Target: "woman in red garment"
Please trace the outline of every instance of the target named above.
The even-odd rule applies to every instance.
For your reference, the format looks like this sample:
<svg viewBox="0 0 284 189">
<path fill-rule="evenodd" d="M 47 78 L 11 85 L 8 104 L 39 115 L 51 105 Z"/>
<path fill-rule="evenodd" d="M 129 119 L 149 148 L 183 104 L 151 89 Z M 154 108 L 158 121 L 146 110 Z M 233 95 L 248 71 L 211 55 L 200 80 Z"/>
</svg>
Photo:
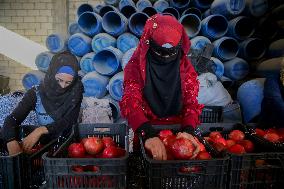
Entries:
<svg viewBox="0 0 284 189">
<path fill-rule="evenodd" d="M 197 74 L 187 57 L 190 45 L 188 37 L 182 25 L 172 16 L 156 14 L 147 20 L 139 45 L 131 58 L 124 71 L 124 94 L 120 103 L 121 113 L 128 121 L 135 133 L 140 133 L 146 138 L 145 145 L 153 154 L 153 158 L 159 160 L 166 159 L 166 151 L 162 141 L 158 138 L 152 125 L 181 124 L 183 131 L 188 132 L 194 130 L 199 123 L 199 119 L 203 106 L 199 104 L 197 100 L 199 85 L 197 78 Z"/>
</svg>

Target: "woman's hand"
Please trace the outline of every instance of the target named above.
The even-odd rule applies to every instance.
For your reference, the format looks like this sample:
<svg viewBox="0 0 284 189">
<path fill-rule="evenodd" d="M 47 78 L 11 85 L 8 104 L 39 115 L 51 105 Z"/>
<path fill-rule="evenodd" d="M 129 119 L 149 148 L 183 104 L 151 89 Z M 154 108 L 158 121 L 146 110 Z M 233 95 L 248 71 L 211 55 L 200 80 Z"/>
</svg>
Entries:
<svg viewBox="0 0 284 189">
<path fill-rule="evenodd" d="M 167 155 L 165 147 L 162 141 L 157 137 L 152 137 L 154 138 L 150 138 L 145 141 L 145 148 L 151 152 L 153 156 L 153 159 L 158 160 L 167 160 Z"/>
<path fill-rule="evenodd" d="M 10 156 L 17 154 L 22 152 L 22 148 L 19 143 L 18 141 L 14 140 L 7 143 L 7 148 Z"/>
<path fill-rule="evenodd" d="M 26 137 L 24 138 L 23 143 L 23 148 L 24 152 L 29 153 L 33 152 L 32 151 L 33 146 L 37 143 L 41 136 L 41 135 L 49 133 L 48 132 L 48 131 L 46 127 L 39 127 L 37 128 Z"/>
<path fill-rule="evenodd" d="M 195 148 L 195 151 L 193 152 L 193 156 L 190 158 L 193 159 L 197 156 L 200 151 L 200 148 L 198 142 L 195 140 L 199 140 L 197 139 L 190 134 L 189 134 L 185 132 L 180 132 L 178 133 L 176 138 L 185 138 L 191 141 Z"/>
</svg>

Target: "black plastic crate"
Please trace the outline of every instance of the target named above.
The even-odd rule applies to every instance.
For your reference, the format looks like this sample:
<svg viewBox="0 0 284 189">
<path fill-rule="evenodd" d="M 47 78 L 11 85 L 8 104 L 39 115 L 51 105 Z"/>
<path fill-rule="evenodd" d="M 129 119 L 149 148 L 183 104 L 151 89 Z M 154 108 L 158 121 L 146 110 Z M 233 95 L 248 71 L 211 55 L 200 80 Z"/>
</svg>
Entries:
<svg viewBox="0 0 284 189">
<path fill-rule="evenodd" d="M 201 124 L 202 123 L 215 123 L 222 122 L 223 120 L 223 107 L 221 106 L 205 106 L 202 111 L 202 113 L 200 117 Z"/>
<path fill-rule="evenodd" d="M 4 146 L 1 147 L 1 152 L 2 156 L 0 156 L 0 189 L 25 188 L 36 188 L 40 186 L 44 181 L 44 170 L 41 157 L 43 153 L 47 152 L 50 147 L 58 140 L 54 139 L 45 144 L 42 149 L 35 153 L 31 155 L 21 153 L 17 155 L 7 156 L 8 154 L 6 147 Z M 19 138 L 23 138 L 32 132 L 37 126 L 25 125 L 27 126 L 21 126 L 19 131 Z"/>
<path fill-rule="evenodd" d="M 46 182 L 46 188 L 115 188 L 122 189 L 126 188 L 128 151 L 128 127 L 124 124 L 80 124 L 78 127 L 78 136 L 69 138 L 54 155 L 56 157 L 49 157 L 46 152 L 43 156 Z M 72 143 L 86 137 L 90 137 L 93 136 L 99 136 L 97 137 L 111 136 L 118 145 L 126 150 L 126 156 L 119 158 L 111 158 L 107 159 L 103 158 L 67 158 L 67 152 L 68 146 Z M 95 166 L 96 170 L 91 172 L 76 172 L 73 168 L 79 165 L 82 166 Z"/>
<path fill-rule="evenodd" d="M 245 133 L 245 137 L 253 142 L 255 146 L 255 153 L 248 153 L 240 155 L 234 154 L 230 154 L 230 172 L 228 180 L 228 188 L 231 189 L 278 189 L 283 188 L 284 182 L 284 153 L 274 152 L 267 152 L 267 148 L 263 148 L 262 143 L 259 143 L 258 139 L 249 132 L 250 128 L 246 126 L 241 124 L 227 123 L 213 123 L 209 124 L 203 124 L 201 128 L 203 134 L 207 136 L 210 131 L 220 131 L 226 139 L 231 130 L 236 129 L 243 131 Z"/>
<path fill-rule="evenodd" d="M 22 154 L 16 154 L 18 155 L 10 156 L 1 156 L 0 154 L 0 189 L 12 189 L 19 188 L 19 189 L 23 188 L 24 184 L 23 181 L 24 181 L 22 173 L 22 168 L 23 162 L 22 164 L 23 157 L 22 159 Z"/>
<path fill-rule="evenodd" d="M 247 127 L 248 127 L 248 131 L 249 133 L 254 139 L 256 141 L 260 144 L 265 151 L 270 152 L 268 151 L 277 152 L 284 152 L 284 144 L 283 142 L 279 142 L 275 143 L 269 141 L 257 135 L 256 136 L 255 128 L 257 128 L 257 124 L 255 124 L 249 123 Z"/>
<path fill-rule="evenodd" d="M 147 181 L 145 182 L 148 184 L 147 188 L 154 189 L 185 189 L 189 188 L 194 189 L 221 189 L 226 188 L 229 160 L 228 156 L 221 158 L 215 158 L 213 155 L 213 158 L 209 160 L 169 160 L 161 161 L 155 160 L 151 158 L 146 154 L 143 143 L 142 139 L 140 137 L 140 141 L 143 157 L 142 161 L 145 171 Z M 155 126 L 154 128 L 158 130 L 166 129 L 170 129 L 174 131 L 179 129 L 177 126 L 164 125 L 162 126 Z M 205 145 L 208 152 L 210 152 L 207 145 Z"/>
</svg>

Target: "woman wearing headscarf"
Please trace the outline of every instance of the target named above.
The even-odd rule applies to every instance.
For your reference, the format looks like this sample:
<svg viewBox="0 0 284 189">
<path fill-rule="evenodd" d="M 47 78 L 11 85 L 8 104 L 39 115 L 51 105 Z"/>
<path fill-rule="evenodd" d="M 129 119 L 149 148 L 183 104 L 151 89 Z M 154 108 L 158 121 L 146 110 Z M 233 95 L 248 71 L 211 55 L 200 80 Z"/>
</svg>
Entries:
<svg viewBox="0 0 284 189">
<path fill-rule="evenodd" d="M 197 79 L 197 75 L 187 57 L 190 45 L 188 37 L 182 25 L 172 16 L 156 14 L 147 20 L 138 46 L 131 58 L 124 71 L 124 94 L 120 103 L 121 115 L 127 119 L 129 124 L 137 135 L 140 133 L 146 138 L 145 145 L 151 152 L 154 159 L 166 159 L 166 151 L 160 139 L 156 136 L 156 132 L 152 125 L 158 125 L 181 124 L 182 128 L 187 131 L 192 131 L 199 123 L 199 117 L 203 106 L 198 104 L 197 98 L 199 86 Z"/>
<path fill-rule="evenodd" d="M 68 52 L 64 52 L 54 56 L 51 61 L 49 68 L 42 83 L 38 86 L 36 86 L 27 91 L 22 100 L 11 114 L 5 120 L 3 128 L 3 135 L 4 139 L 7 144 L 7 148 L 10 155 L 18 153 L 22 151 L 29 153 L 34 145 L 39 141 L 42 136 L 48 136 L 48 138 L 56 138 L 65 133 L 70 133 L 72 124 L 76 123 L 79 113 L 82 99 L 83 87 L 80 77 L 78 75 L 79 68 L 77 58 Z M 20 146 L 18 135 L 19 135 L 18 131 L 21 124 L 32 110 L 35 110 L 39 124 L 39 127 L 37 128 L 24 138 Z"/>
<path fill-rule="evenodd" d="M 260 118 L 261 126 L 265 128 L 276 127 L 280 128 L 284 128 L 284 60 L 281 64 L 280 73 L 280 75 L 276 77 L 270 77 L 265 80 L 264 87 L 262 106 L 262 110 Z"/>
</svg>

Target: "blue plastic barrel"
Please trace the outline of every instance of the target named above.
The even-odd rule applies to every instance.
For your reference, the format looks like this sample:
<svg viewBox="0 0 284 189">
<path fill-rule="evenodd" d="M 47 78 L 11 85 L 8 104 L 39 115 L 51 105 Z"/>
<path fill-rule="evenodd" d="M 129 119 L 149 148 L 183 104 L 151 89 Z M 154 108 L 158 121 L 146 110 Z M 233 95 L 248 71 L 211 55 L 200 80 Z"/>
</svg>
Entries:
<svg viewBox="0 0 284 189">
<path fill-rule="evenodd" d="M 110 106 L 112 110 L 112 116 L 114 120 L 114 122 L 117 122 L 121 116 L 120 111 L 120 109 L 119 102 L 115 100 L 109 95 L 109 94 L 105 96 L 104 99 L 108 99 L 109 101 Z"/>
<path fill-rule="evenodd" d="M 81 31 L 85 34 L 92 37 L 97 34 L 101 32 L 102 30 L 102 20 L 101 16 L 97 14 L 94 12 L 84 12 L 78 19 L 78 24 Z"/>
<path fill-rule="evenodd" d="M 32 70 L 34 71 L 31 71 L 27 73 L 23 76 L 22 83 L 25 89 L 28 90 L 32 88 L 32 87 L 40 84 L 43 80 L 45 76 L 45 73 L 37 70 Z"/>
<path fill-rule="evenodd" d="M 102 18 L 106 13 L 107 13 L 111 11 L 119 12 L 116 7 L 110 5 L 106 5 L 102 7 L 101 8 L 99 14 Z"/>
<path fill-rule="evenodd" d="M 198 9 L 194 7 L 193 7 L 186 9 L 182 14 L 182 16 L 188 14 L 194 14 L 200 18 L 201 20 L 202 15 L 201 11 Z"/>
<path fill-rule="evenodd" d="M 211 5 L 214 0 L 191 0 L 191 4 L 195 7 L 199 9 L 204 9 L 202 10 L 210 8 Z"/>
<path fill-rule="evenodd" d="M 211 5 L 210 10 L 211 14 L 221 14 L 227 17 L 234 17 L 242 13 L 245 7 L 245 0 L 214 0 L 212 4 Z"/>
<path fill-rule="evenodd" d="M 218 78 L 222 78 L 222 77 L 224 73 L 224 64 L 218 59 L 214 57 L 211 57 L 211 59 L 214 63 L 213 68 L 215 74 Z"/>
<path fill-rule="evenodd" d="M 43 72 L 47 72 L 48 69 L 52 58 L 55 55 L 50 52 L 43 52 L 41 53 L 36 56 L 35 63 L 38 69 L 39 70 Z"/>
<path fill-rule="evenodd" d="M 134 13 L 129 19 L 129 30 L 135 35 L 139 37 L 142 35 L 144 28 L 146 22 L 148 18 L 148 15 L 144 13 L 140 12 L 136 12 L 138 13 Z"/>
<path fill-rule="evenodd" d="M 139 41 L 139 39 L 134 35 L 130 33 L 125 33 L 121 35 L 117 38 L 117 48 L 124 53 L 129 50 L 129 49 L 134 48 L 138 45 Z"/>
<path fill-rule="evenodd" d="M 80 61 L 80 67 L 83 72 L 88 73 L 94 71 L 95 71 L 94 65 L 93 64 L 93 60 L 95 53 L 93 52 L 89 53 L 86 53 L 88 54 L 84 55 Z"/>
<path fill-rule="evenodd" d="M 153 7 L 146 7 L 141 11 L 143 12 L 149 16 L 150 17 L 158 13 L 156 9 Z"/>
<path fill-rule="evenodd" d="M 109 93 L 114 100 L 120 101 L 122 99 L 123 93 L 123 85 L 124 73 L 122 72 L 118 72 L 120 73 L 115 74 L 110 80 L 108 85 L 107 88 L 109 92 Z"/>
<path fill-rule="evenodd" d="M 229 36 L 233 37 L 239 40 L 243 40 L 252 36 L 254 32 L 255 28 L 255 24 L 253 20 L 251 18 L 243 16 L 239 16 L 229 21 L 228 26 L 228 31 L 226 35 Z"/>
<path fill-rule="evenodd" d="M 134 48 L 130 49 L 123 55 L 121 63 L 122 67 L 123 71 L 131 58 L 133 54 L 136 49 L 137 48 Z"/>
<path fill-rule="evenodd" d="M 117 40 L 112 36 L 106 33 L 100 33 L 96 35 L 95 35 L 92 40 L 92 48 L 94 52 L 98 52 L 107 47 L 111 46 L 116 47 L 116 44 Z"/>
<path fill-rule="evenodd" d="M 109 78 L 107 76 L 103 76 L 98 73 L 95 71 L 87 73 L 82 79 L 82 81 L 84 88 L 84 94 L 82 94 L 86 97 L 91 97 L 102 98 L 106 95 L 107 91 L 107 89 L 106 87 L 109 82 Z"/>
<path fill-rule="evenodd" d="M 132 1 L 134 0 L 120 0 L 119 3 L 119 8 L 120 12 L 121 10 L 124 6 L 128 6 L 128 5 L 136 7 L 134 6 L 136 6 L 134 2 Z"/>
<path fill-rule="evenodd" d="M 281 68 L 281 63 L 283 63 L 284 59 L 284 55 L 283 57 L 279 57 L 270 59 L 260 62 L 257 66 L 256 73 L 264 77 L 270 77 L 279 76 L 279 72 Z"/>
<path fill-rule="evenodd" d="M 105 31 L 109 34 L 113 36 L 118 36 L 127 31 L 127 27 L 128 21 L 126 17 L 122 14 L 118 12 L 114 11 L 109 11 L 111 12 L 107 12 L 103 17 L 103 21 L 102 26 Z"/>
<path fill-rule="evenodd" d="M 244 60 L 240 58 L 237 57 L 233 59 L 228 61 L 224 62 L 224 69 L 225 67 L 224 75 L 229 78 L 233 80 L 240 80 L 244 78 L 248 75 L 249 71 L 249 67 L 248 63 Z"/>
<path fill-rule="evenodd" d="M 240 43 L 240 47 L 238 56 L 245 59 L 252 60 L 259 59 L 263 57 L 265 55 L 266 49 L 265 43 L 260 39 L 256 38 L 250 38 Z"/>
<path fill-rule="evenodd" d="M 90 52 L 91 52 L 91 43 L 92 39 L 89 37 L 81 33 L 77 33 L 71 36 L 70 37 L 68 41 L 68 48 L 73 55 L 77 56 L 81 57 Z"/>
<path fill-rule="evenodd" d="M 202 34 L 210 39 L 218 39 L 224 36 L 226 33 L 228 29 L 228 23 L 227 19 L 223 16 L 219 14 L 214 14 L 216 15 L 211 15 L 203 19 L 201 23 L 201 30 Z"/>
<path fill-rule="evenodd" d="M 108 47 L 99 52 L 94 56 L 93 63 L 96 71 L 101 74 L 106 76 L 110 76 L 113 75 L 121 70 L 121 65 L 122 53 L 119 49 L 112 47 Z"/>
<path fill-rule="evenodd" d="M 278 34 L 279 28 L 279 23 L 275 22 L 277 21 L 271 17 L 267 16 L 268 17 L 263 17 L 259 18 L 259 20 L 256 25 L 255 34 L 253 35 L 258 36 L 263 40 L 270 41 L 274 39 Z"/>
<path fill-rule="evenodd" d="M 135 6 L 135 3 L 131 0 L 123 0 L 121 1 L 120 1 L 119 5 L 119 9 L 122 14 L 127 18 L 130 18 L 131 15 L 137 12 L 137 10 Z"/>
<path fill-rule="evenodd" d="M 269 45 L 268 51 L 268 55 L 271 57 L 280 57 L 282 56 L 283 58 L 284 54 L 284 38 L 277 40 L 273 42 Z"/>
<path fill-rule="evenodd" d="M 245 0 L 245 5 L 244 14 L 248 15 L 249 16 L 259 17 L 264 15 L 268 10 L 268 0 Z"/>
<path fill-rule="evenodd" d="M 213 56 L 223 61 L 224 60 L 229 60 L 235 58 L 238 53 L 239 49 L 239 45 L 237 41 L 233 38 L 229 37 L 223 37 L 213 42 L 214 48 L 213 52 Z"/>
<path fill-rule="evenodd" d="M 244 122 L 244 123 L 248 123 L 249 122 L 254 118 L 261 113 L 261 105 L 263 97 L 263 93 L 264 83 L 256 79 L 245 82 L 241 85 L 238 90 L 237 94 L 237 98 L 240 104 L 242 111 Z"/>
<path fill-rule="evenodd" d="M 68 34 L 71 35 L 76 34 L 74 33 L 79 33 L 83 32 L 81 31 L 77 22 L 73 22 L 69 24 L 68 29 Z"/>
<path fill-rule="evenodd" d="M 207 44 L 211 44 L 211 41 L 207 38 L 203 36 L 197 36 L 195 37 L 190 40 L 191 42 L 191 48 L 194 49 L 202 50 Z"/>
<path fill-rule="evenodd" d="M 212 10 L 208 9 L 202 14 L 202 17 L 203 19 L 211 15 L 211 11 Z"/>
<path fill-rule="evenodd" d="M 115 6 L 117 6 L 119 2 L 119 0 L 104 0 L 105 4 Z"/>
<path fill-rule="evenodd" d="M 191 0 L 170 0 L 170 5 L 175 8 L 181 11 L 181 12 L 185 10 L 189 7 L 190 1 Z"/>
<path fill-rule="evenodd" d="M 195 37 L 199 32 L 201 28 L 201 21 L 199 17 L 194 14 L 187 14 L 183 16 L 182 16 L 179 21 L 184 27 L 189 38 Z"/>
<path fill-rule="evenodd" d="M 177 9 L 176 9 L 172 7 L 167 7 L 169 8 L 164 9 L 162 13 L 167 13 L 174 16 L 178 21 L 180 17 L 180 15 Z"/>
<path fill-rule="evenodd" d="M 137 9 L 140 11 L 141 11 L 146 7 L 151 7 L 152 5 L 152 3 L 148 0 L 139 0 L 136 4 Z"/>
<path fill-rule="evenodd" d="M 55 53 L 59 53 L 65 51 L 67 48 L 67 36 L 65 35 L 60 34 L 56 33 L 49 35 L 46 39 L 46 46 L 49 50 L 50 52 Z"/>
<path fill-rule="evenodd" d="M 77 15 L 78 17 L 85 12 L 93 12 L 94 10 L 93 6 L 89 4 L 85 3 L 83 4 L 82 4 L 78 7 L 77 11 Z"/>
<path fill-rule="evenodd" d="M 99 14 L 102 7 L 104 7 L 104 5 L 103 4 L 99 4 L 94 7 L 94 12 L 98 14 Z"/>
<path fill-rule="evenodd" d="M 159 0 L 155 2 L 153 6 L 157 11 L 157 12 L 162 13 L 164 10 L 165 9 L 169 7 L 169 3 L 165 0 Z"/>
</svg>

